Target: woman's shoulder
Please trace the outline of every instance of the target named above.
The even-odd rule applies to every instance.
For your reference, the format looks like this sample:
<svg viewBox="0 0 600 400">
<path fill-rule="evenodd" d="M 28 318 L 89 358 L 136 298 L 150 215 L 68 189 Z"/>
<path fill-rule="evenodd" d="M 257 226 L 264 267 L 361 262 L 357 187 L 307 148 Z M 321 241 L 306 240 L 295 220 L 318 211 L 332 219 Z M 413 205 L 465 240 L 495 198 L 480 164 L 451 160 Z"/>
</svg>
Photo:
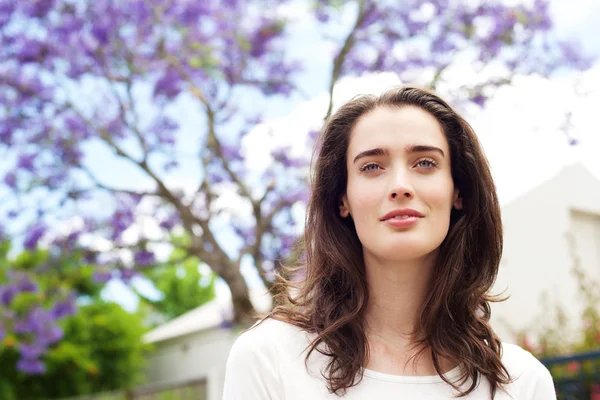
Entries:
<svg viewBox="0 0 600 400">
<path fill-rule="evenodd" d="M 515 344 L 503 343 L 502 362 L 509 373 L 513 385 L 518 388 L 517 392 L 525 399 L 531 398 L 534 399 L 555 399 L 555 394 L 553 381 L 549 371 L 541 362 L 528 351 Z"/>
<path fill-rule="evenodd" d="M 224 399 L 253 399 L 284 398 L 284 388 L 282 378 L 290 369 L 290 365 L 297 365 L 290 361 L 296 356 L 300 354 L 308 343 L 306 334 L 299 328 L 291 324 L 271 318 L 267 318 L 258 322 L 252 327 L 238 336 L 230 350 L 226 367 L 224 390 Z"/>
<path fill-rule="evenodd" d="M 528 351 L 515 344 L 503 343 L 502 346 L 502 361 L 505 367 L 511 372 L 515 373 L 538 372 L 538 373 L 547 371 L 546 367 Z"/>
<path fill-rule="evenodd" d="M 310 343 L 308 334 L 300 328 L 290 323 L 272 318 L 266 318 L 255 323 L 252 327 L 241 333 L 235 341 L 231 350 L 231 354 L 237 354 L 244 357 L 255 357 L 259 354 L 261 358 L 277 358 L 283 353 L 301 353 Z"/>
</svg>

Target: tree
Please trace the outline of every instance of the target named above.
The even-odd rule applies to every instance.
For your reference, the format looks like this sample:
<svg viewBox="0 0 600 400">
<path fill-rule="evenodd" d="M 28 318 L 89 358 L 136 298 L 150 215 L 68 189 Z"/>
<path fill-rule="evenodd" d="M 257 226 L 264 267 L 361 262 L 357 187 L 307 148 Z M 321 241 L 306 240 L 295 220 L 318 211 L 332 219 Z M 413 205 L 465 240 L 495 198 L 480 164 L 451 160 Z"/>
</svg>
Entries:
<svg viewBox="0 0 600 400">
<path fill-rule="evenodd" d="M 75 315 L 67 318 L 61 323 L 64 330 L 64 335 L 61 341 L 50 348 L 43 357 L 47 370 L 43 375 L 24 374 L 15 368 L 19 354 L 14 347 L 7 347 L 0 350 L 0 363 L 3 372 L 0 378 L 0 395 L 5 400 L 62 398 L 128 388 L 141 382 L 145 355 L 151 348 L 143 343 L 143 335 L 146 331 L 143 322 L 143 316 L 127 312 L 119 304 L 97 300 L 92 303 L 81 306 Z"/>
<path fill-rule="evenodd" d="M 153 299 L 136 290 L 143 304 L 148 306 L 150 312 L 158 313 L 164 320 L 171 320 L 214 299 L 216 295 L 215 290 L 215 273 L 207 275 L 201 274 L 199 270 L 200 260 L 194 257 L 186 258 L 184 262 L 174 263 L 186 255 L 185 247 L 189 246 L 189 240 L 182 238 L 175 238 L 174 242 L 175 248 L 172 253 L 167 264 L 144 270 L 144 276 L 150 280 L 162 296 L 158 299 Z"/>
<path fill-rule="evenodd" d="M 141 338 L 146 331 L 141 314 L 129 314 L 120 305 L 103 301 L 100 297 L 102 285 L 94 281 L 96 267 L 83 263 L 81 254 L 74 253 L 57 256 L 45 250 L 26 250 L 14 257 L 9 257 L 10 242 L 0 244 L 0 285 L 1 319 L 6 330 L 0 339 L 0 399 L 16 399 L 54 398 L 78 395 L 131 386 L 140 380 L 144 354 L 148 347 Z"/>
<path fill-rule="evenodd" d="M 51 257 L 48 251 L 40 250 L 24 251 L 14 258 L 9 258 L 10 242 L 0 242 L 0 353 L 6 348 L 11 348 L 17 351 L 17 362 L 14 367 L 21 372 L 32 374 L 43 374 L 46 370 L 41 358 L 46 351 L 63 337 L 64 332 L 59 324 L 64 318 L 74 314 L 76 310 L 76 287 L 82 293 L 91 294 L 99 289 L 89 282 L 95 268 L 81 264 L 81 259 L 74 255 L 70 261 Z"/>
<path fill-rule="evenodd" d="M 171 229 L 179 228 L 191 239 L 182 258 L 196 258 L 206 263 L 231 289 L 236 323 L 250 323 L 253 309 L 240 267 L 243 261 L 253 265 L 266 287 L 272 289 L 273 276 L 297 237 L 291 208 L 307 199 L 307 159 L 292 158 L 286 148 L 273 149 L 271 167 L 258 179 L 249 173 L 240 144 L 247 132 L 261 120 L 261 110 L 250 110 L 246 103 L 261 104 L 253 99 L 283 98 L 303 91 L 298 78 L 303 65 L 288 52 L 289 27 L 298 22 L 282 16 L 284 11 L 300 3 L 281 0 L 231 0 L 216 2 L 181 0 L 106 0 L 86 1 L 56 0 L 0 3 L 0 143 L 11 152 L 7 160 L 12 164 L 3 181 L 13 196 L 5 201 L 8 220 L 29 222 L 23 232 L 25 246 L 32 248 L 41 240 L 60 249 L 85 248 L 87 262 L 117 270 L 126 279 L 139 267 L 156 264 L 155 253 L 161 243 L 168 243 Z M 323 113 L 324 118 L 333 110 L 333 91 L 341 77 L 371 71 L 394 71 L 405 81 L 413 81 L 442 91 L 459 102 L 469 101 L 483 106 L 496 87 L 509 84 L 515 74 L 549 74 L 560 68 L 585 69 L 590 63 L 571 44 L 554 38 L 547 1 L 536 0 L 531 4 L 506 5 L 500 2 L 426 1 L 327 0 L 310 3 L 310 24 L 335 43 L 329 79 L 330 106 Z M 100 177 L 107 166 L 90 162 L 96 152 L 112 153 L 120 171 L 128 168 L 136 182 L 121 182 Z M 175 112 L 183 104 L 191 104 L 202 117 L 202 126 L 195 126 L 189 137 L 177 133 L 186 119 Z M 200 171 L 196 184 L 186 192 L 169 179 L 184 168 Z M 473 71 L 474 81 L 452 86 L 449 74 L 467 64 Z M 55 223 L 74 217 L 80 215 L 67 237 L 47 229 Z M 143 214 L 150 218 L 153 229 L 129 235 Z M 223 207 L 218 198 L 233 191 L 238 196 L 237 208 Z M 108 246 L 100 251 L 89 237 L 98 238 Z M 344 18 L 351 13 L 355 16 L 349 25 Z"/>
</svg>

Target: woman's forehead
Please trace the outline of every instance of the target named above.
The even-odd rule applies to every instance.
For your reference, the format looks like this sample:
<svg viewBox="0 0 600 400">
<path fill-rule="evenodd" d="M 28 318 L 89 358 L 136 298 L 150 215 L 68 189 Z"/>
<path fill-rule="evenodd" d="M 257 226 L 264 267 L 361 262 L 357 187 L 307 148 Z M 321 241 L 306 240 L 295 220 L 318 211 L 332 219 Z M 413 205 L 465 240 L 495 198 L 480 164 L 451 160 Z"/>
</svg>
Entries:
<svg viewBox="0 0 600 400">
<path fill-rule="evenodd" d="M 404 107 L 380 107 L 363 116 L 358 120 L 351 133 L 348 150 L 348 154 L 351 158 L 360 152 L 373 148 L 385 148 L 390 151 L 395 149 L 401 150 L 414 146 L 430 146 L 440 148 L 446 153 L 448 148 L 447 140 L 440 124 L 431 114 L 417 107 L 406 106 Z"/>
</svg>

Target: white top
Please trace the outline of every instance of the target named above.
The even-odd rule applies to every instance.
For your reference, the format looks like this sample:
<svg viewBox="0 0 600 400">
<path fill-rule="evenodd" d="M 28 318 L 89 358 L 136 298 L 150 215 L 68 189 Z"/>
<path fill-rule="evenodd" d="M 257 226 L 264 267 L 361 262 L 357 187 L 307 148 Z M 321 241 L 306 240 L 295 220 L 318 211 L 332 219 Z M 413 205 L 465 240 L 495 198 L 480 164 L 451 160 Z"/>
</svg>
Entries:
<svg viewBox="0 0 600 400">
<path fill-rule="evenodd" d="M 328 359 L 316 351 L 312 353 L 307 364 L 309 370 L 305 367 L 306 348 L 310 341 L 311 336 L 304 331 L 290 324 L 272 319 L 268 319 L 258 326 L 242 334 L 235 342 L 229 355 L 226 370 L 223 400 L 332 400 L 340 397 L 328 392 L 326 380 L 320 374 Z M 365 369 L 362 381 L 356 386 L 350 388 L 342 398 L 346 400 L 412 400 L 454 399 L 457 392 L 439 376 L 402 376 L 386 374 Z M 504 343 L 502 361 L 514 381 L 505 387 L 508 393 L 498 390 L 493 400 L 555 400 L 556 396 L 551 376 L 546 368 L 528 352 L 515 345 Z M 483 376 L 477 388 L 463 399 L 468 400 L 490 400 L 489 382 Z M 460 371 L 458 367 L 444 375 L 451 381 L 459 377 Z"/>
</svg>

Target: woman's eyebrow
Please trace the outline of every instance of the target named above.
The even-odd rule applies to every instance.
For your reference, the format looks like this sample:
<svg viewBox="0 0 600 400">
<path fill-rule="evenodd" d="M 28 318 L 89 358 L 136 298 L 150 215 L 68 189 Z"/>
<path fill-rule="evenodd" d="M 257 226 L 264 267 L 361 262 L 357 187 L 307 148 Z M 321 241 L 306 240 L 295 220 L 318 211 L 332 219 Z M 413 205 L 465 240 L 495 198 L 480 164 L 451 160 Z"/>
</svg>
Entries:
<svg viewBox="0 0 600 400">
<path fill-rule="evenodd" d="M 389 151 L 386 149 L 379 148 L 375 148 L 373 149 L 367 150 L 360 153 L 354 158 L 353 163 L 356 163 L 359 159 L 367 157 L 376 156 L 389 156 Z"/>
<path fill-rule="evenodd" d="M 445 152 L 440 148 L 435 146 L 425 145 L 410 145 L 405 147 L 405 151 L 408 153 L 436 152 L 445 158 Z M 367 157 L 389 156 L 389 149 L 377 148 L 372 149 L 361 152 L 354 158 L 353 163 L 356 163 L 359 159 Z"/>
<path fill-rule="evenodd" d="M 405 151 L 409 153 L 435 152 L 439 153 L 441 156 L 445 158 L 445 154 L 443 150 L 440 148 L 435 146 L 427 145 L 411 145 L 406 147 L 405 146 Z"/>
</svg>

